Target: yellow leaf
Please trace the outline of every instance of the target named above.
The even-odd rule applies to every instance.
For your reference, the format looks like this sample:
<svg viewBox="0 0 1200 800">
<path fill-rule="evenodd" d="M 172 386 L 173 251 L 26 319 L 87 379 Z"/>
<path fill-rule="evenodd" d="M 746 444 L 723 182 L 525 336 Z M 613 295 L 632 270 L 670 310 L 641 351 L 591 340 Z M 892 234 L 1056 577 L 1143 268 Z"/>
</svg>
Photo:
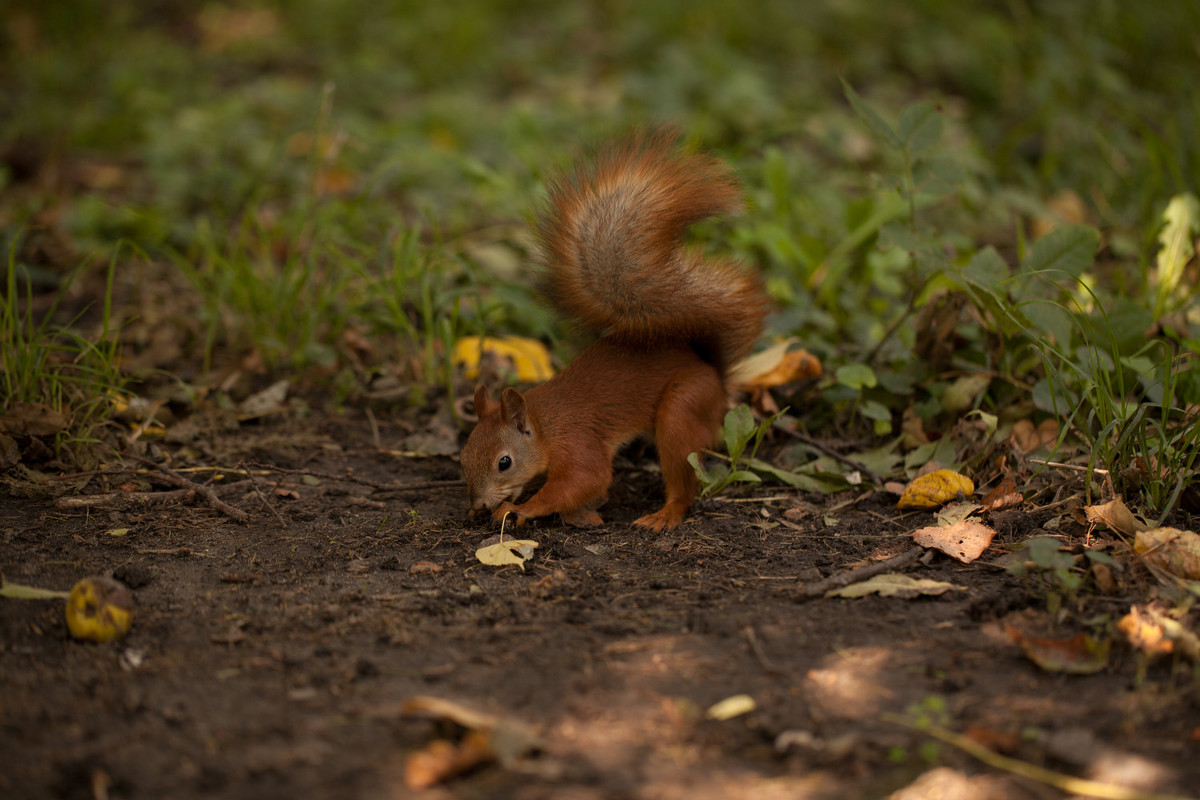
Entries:
<svg viewBox="0 0 1200 800">
<path fill-rule="evenodd" d="M 939 470 L 917 477 L 908 485 L 896 506 L 901 509 L 916 509 L 935 508 L 957 498 L 960 491 L 965 497 L 974 494 L 974 485 L 971 479 L 951 470 Z"/>
<path fill-rule="evenodd" d="M 529 540 L 507 540 L 480 548 L 476 552 L 477 559 L 482 563 L 492 566 L 500 566 L 514 564 L 520 566 L 524 571 L 524 563 L 532 557 L 533 550 L 538 546 L 537 542 Z"/>
<path fill-rule="evenodd" d="M 548 350 L 536 340 L 519 337 L 503 337 L 499 338 L 471 336 L 460 339 L 455 346 L 453 355 L 454 363 L 462 368 L 466 377 L 473 380 L 479 376 L 481 359 L 486 352 L 511 364 L 518 380 L 528 382 L 544 382 L 554 375 Z"/>
<path fill-rule="evenodd" d="M 706 716 L 711 719 L 725 721 L 751 712 L 756 709 L 756 702 L 749 694 L 736 694 L 716 703 L 706 710 Z"/>
</svg>

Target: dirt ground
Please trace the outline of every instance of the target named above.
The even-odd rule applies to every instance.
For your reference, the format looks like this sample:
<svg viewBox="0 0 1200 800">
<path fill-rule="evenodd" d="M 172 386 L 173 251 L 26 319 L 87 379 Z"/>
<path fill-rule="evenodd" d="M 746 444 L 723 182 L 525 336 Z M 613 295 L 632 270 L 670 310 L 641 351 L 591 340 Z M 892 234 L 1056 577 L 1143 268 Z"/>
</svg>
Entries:
<svg viewBox="0 0 1200 800">
<path fill-rule="evenodd" d="M 1080 629 L 1050 617 L 1036 583 L 993 563 L 1045 522 L 1036 513 L 1012 512 L 986 557 L 966 566 L 939 555 L 901 568 L 908 575 L 951 582 L 961 588 L 926 598 L 806 599 L 799 585 L 902 553 L 931 513 L 901 515 L 887 493 L 802 498 L 779 487 L 699 504 L 683 528 L 657 537 L 630 529 L 629 522 L 658 503 L 658 477 L 638 458 L 622 461 L 602 529 L 578 530 L 543 521 L 520 534 L 540 544 L 526 568 L 481 565 L 474 551 L 494 531 L 467 516 L 461 485 L 403 492 L 310 475 L 263 473 L 250 482 L 203 472 L 185 473 L 251 516 L 245 525 L 197 498 L 162 506 L 63 508 L 50 501 L 0 496 L 0 570 L 9 581 L 62 590 L 88 574 L 113 574 L 135 591 L 136 611 L 131 635 L 118 644 L 92 645 L 71 640 L 59 601 L 0 601 L 0 796 L 7 798 L 656 798 L 856 798 L 886 797 L 1043 798 L 1064 796 L 1054 788 L 985 764 L 890 717 L 931 719 L 1011 757 L 1070 774 L 1176 795 L 1200 793 L 1200 701 L 1192 673 L 1167 658 L 1138 679 L 1139 657 L 1119 644 L 1098 674 L 1074 676 L 1040 670 L 1005 635 L 1004 624 L 1067 637 Z M 246 426 L 212 451 L 173 463 L 232 467 L 241 459 L 383 483 L 453 480 L 459 472 L 452 458 L 411 459 L 378 452 L 370 426 L 352 415 Z M 409 757 L 438 757 L 438 738 L 463 739 L 459 726 L 406 713 L 405 703 L 421 696 L 454 702 L 499 720 L 489 740 L 502 757 L 421 789 L 405 782 Z M 144 475 L 95 477 L 86 492 L 169 489 Z M 727 720 L 707 715 L 716 702 L 744 693 L 754 708 Z M 1096 597 L 1089 613 L 1123 615 L 1130 599 Z M 802 499 L 817 508 L 780 522 Z M 381 440 L 399 438 L 384 420 Z"/>
</svg>

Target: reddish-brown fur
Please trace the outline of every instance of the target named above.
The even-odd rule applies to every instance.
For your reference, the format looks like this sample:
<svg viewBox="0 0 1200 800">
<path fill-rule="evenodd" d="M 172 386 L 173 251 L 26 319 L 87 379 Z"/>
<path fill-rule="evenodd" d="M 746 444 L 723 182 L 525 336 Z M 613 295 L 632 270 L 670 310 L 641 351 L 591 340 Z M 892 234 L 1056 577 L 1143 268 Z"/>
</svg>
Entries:
<svg viewBox="0 0 1200 800">
<path fill-rule="evenodd" d="M 709 259 L 683 248 L 683 234 L 690 223 L 740 207 L 738 185 L 720 163 L 702 156 L 677 154 L 677 134 L 662 131 L 609 148 L 550 184 L 550 199 L 539 226 L 546 256 L 546 292 L 564 317 L 601 336 L 560 374 L 523 394 L 509 388 L 496 401 L 482 385 L 475 394 L 479 421 L 461 455 L 473 510 L 491 510 L 496 519 L 515 512 L 517 521 L 557 513 L 571 524 L 595 524 L 612 478 L 612 456 L 621 445 L 639 435 L 651 435 L 657 443 L 667 496 L 663 508 L 634 522 L 657 531 L 679 525 L 697 494 L 697 482 L 687 454 L 711 445 L 726 410 L 726 369 L 747 353 L 761 331 L 766 302 L 758 278 L 725 261 Z M 514 504 L 527 484 L 544 473 L 545 485 L 525 503 Z"/>
</svg>

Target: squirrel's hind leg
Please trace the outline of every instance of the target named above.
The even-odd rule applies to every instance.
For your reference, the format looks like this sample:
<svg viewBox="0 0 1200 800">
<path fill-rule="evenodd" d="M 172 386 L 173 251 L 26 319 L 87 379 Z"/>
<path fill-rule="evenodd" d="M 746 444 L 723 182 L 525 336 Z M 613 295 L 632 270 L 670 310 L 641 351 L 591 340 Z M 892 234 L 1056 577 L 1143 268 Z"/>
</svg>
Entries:
<svg viewBox="0 0 1200 800">
<path fill-rule="evenodd" d="M 711 446 L 724 415 L 726 403 L 725 389 L 715 368 L 705 363 L 699 363 L 695 366 L 681 371 L 672 378 L 657 408 L 655 435 L 666 492 L 666 502 L 659 511 L 639 518 L 632 524 L 656 531 L 674 528 L 682 522 L 698 493 L 698 483 L 694 470 L 687 460 L 689 454 Z"/>
</svg>

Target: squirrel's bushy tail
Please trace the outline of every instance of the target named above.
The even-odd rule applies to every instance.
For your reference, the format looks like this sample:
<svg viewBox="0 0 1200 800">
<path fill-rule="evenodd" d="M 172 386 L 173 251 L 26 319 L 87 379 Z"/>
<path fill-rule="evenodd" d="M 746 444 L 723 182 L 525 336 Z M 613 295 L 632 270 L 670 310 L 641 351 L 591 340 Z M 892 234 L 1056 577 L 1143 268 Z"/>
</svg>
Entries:
<svg viewBox="0 0 1200 800">
<path fill-rule="evenodd" d="M 711 157 L 680 152 L 678 132 L 663 129 L 607 147 L 550 183 L 548 204 L 541 215 L 539 229 L 546 262 L 546 293 L 561 315 L 595 333 L 646 346 L 677 341 L 687 341 L 722 372 L 747 354 L 761 332 L 768 304 L 759 278 L 727 260 L 710 258 L 683 245 L 687 227 L 702 219 L 735 211 L 741 208 L 741 190 L 728 168 Z"/>
</svg>

